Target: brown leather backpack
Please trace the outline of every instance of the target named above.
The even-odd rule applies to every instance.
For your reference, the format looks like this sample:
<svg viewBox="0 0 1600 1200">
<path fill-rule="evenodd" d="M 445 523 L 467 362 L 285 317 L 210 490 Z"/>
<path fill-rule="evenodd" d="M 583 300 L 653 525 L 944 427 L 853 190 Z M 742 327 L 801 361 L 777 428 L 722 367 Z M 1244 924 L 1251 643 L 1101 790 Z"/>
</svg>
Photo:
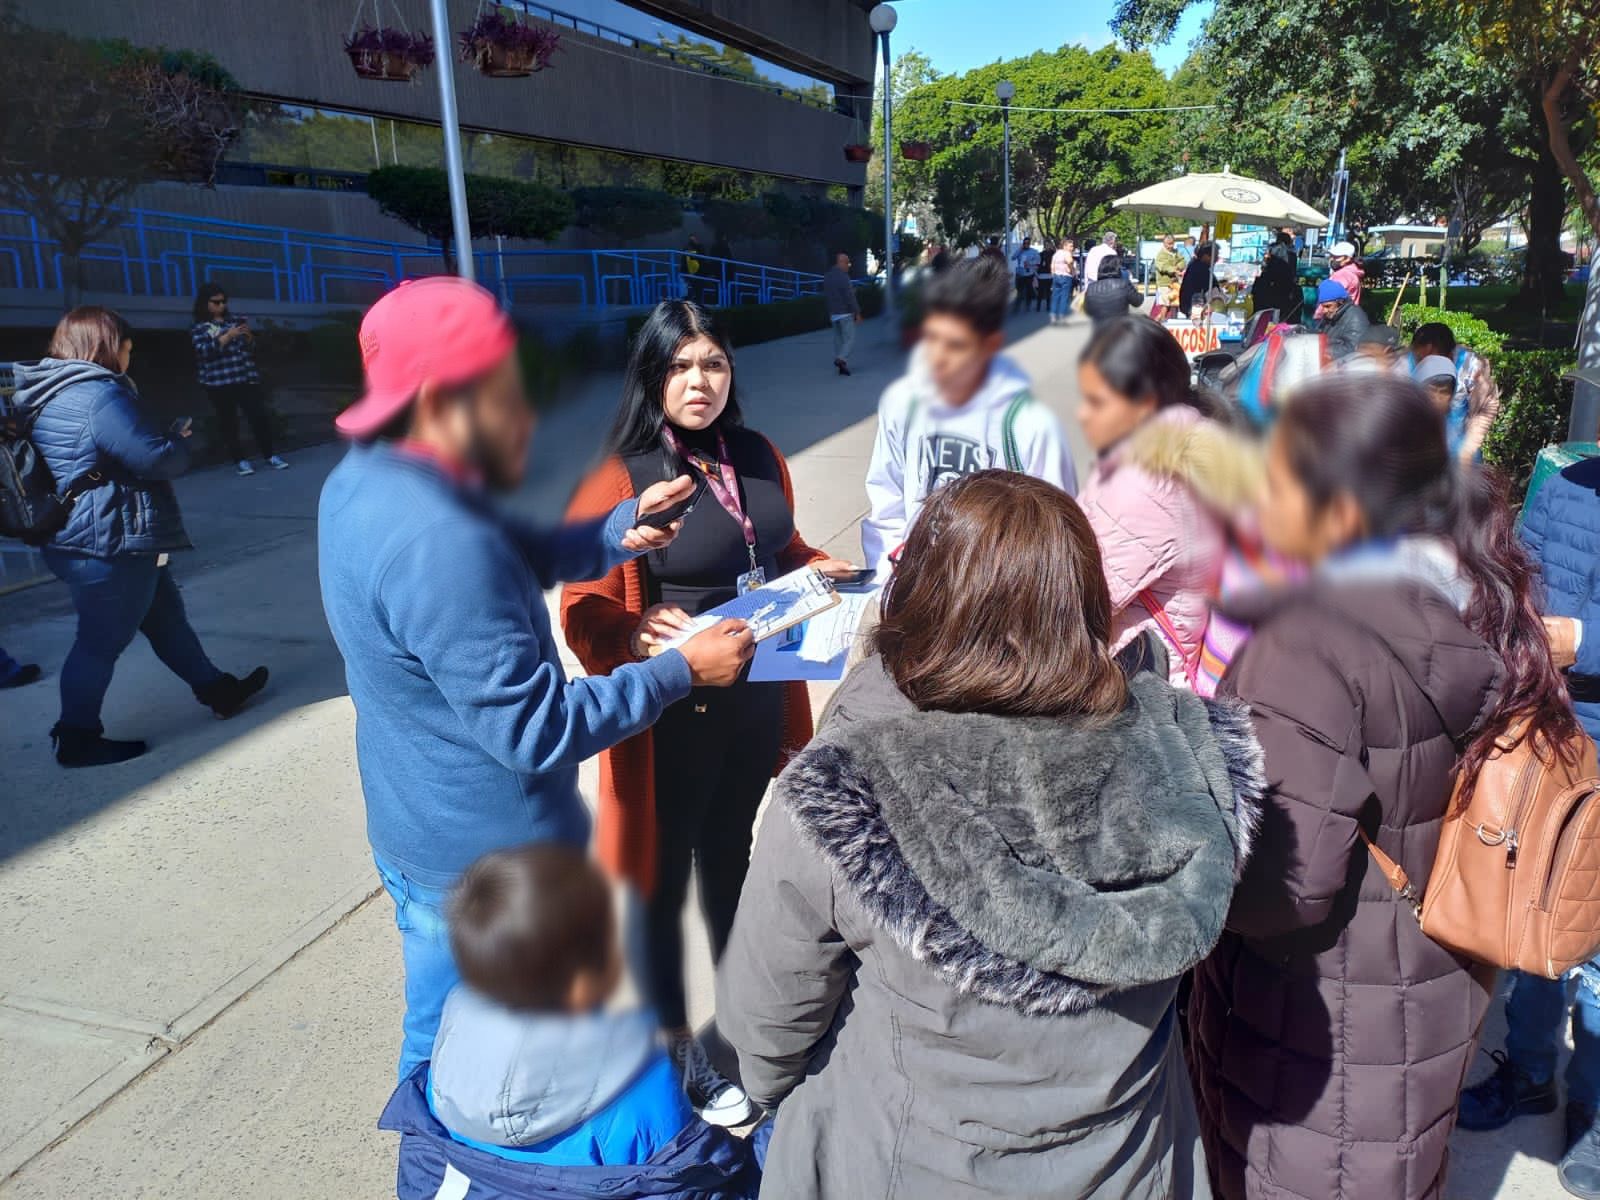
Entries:
<svg viewBox="0 0 1600 1200">
<path fill-rule="evenodd" d="M 1478 961 L 1554 979 L 1600 952 L 1600 771 L 1594 742 L 1582 734 L 1566 747 L 1569 757 L 1540 755 L 1518 726 L 1502 737 L 1480 771 L 1470 799 L 1462 802 L 1463 780 L 1459 779 L 1445 816 L 1433 866 L 1424 892 L 1419 896 L 1402 867 L 1361 834 L 1392 887 L 1410 903 L 1424 933 L 1448 949 Z"/>
</svg>

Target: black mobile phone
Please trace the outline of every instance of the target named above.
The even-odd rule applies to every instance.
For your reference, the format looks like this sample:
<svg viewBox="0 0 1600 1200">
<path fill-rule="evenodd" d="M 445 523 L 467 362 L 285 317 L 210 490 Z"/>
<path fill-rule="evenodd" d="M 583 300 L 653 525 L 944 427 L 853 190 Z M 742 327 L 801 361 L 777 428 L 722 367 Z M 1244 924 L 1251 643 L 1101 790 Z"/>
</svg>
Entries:
<svg viewBox="0 0 1600 1200">
<path fill-rule="evenodd" d="M 638 525 L 662 529 L 688 515 L 697 505 L 707 490 L 708 480 L 704 473 L 695 472 L 696 485 L 692 493 L 685 499 L 663 510 L 638 518 Z"/>
<path fill-rule="evenodd" d="M 867 586 L 875 580 L 877 573 L 874 568 L 865 568 L 854 571 L 849 574 L 831 580 L 836 588 L 855 588 Z"/>
</svg>

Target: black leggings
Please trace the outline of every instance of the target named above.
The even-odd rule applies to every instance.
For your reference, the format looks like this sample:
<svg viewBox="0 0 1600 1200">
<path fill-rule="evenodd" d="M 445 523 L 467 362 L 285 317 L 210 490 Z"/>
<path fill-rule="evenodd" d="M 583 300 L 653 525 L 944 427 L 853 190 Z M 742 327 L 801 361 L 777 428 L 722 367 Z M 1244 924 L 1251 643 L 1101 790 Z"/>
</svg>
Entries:
<svg viewBox="0 0 1600 1200">
<path fill-rule="evenodd" d="M 748 867 L 755 819 L 782 746 L 783 684 L 743 682 L 729 689 L 699 689 L 667 710 L 653 728 L 656 829 L 656 887 L 645 907 L 645 992 L 664 1028 L 675 1029 L 687 1025 L 682 925 L 691 867 L 697 869 L 701 908 L 708 930 L 714 962 L 719 961 L 728 940 Z"/>
<path fill-rule="evenodd" d="M 244 458 L 238 427 L 238 413 L 242 408 L 262 457 L 271 457 L 274 453 L 271 415 L 268 409 L 264 387 L 259 383 L 235 383 L 218 386 L 206 386 L 206 391 L 217 417 L 220 437 L 227 448 L 230 460 L 237 461 Z"/>
</svg>

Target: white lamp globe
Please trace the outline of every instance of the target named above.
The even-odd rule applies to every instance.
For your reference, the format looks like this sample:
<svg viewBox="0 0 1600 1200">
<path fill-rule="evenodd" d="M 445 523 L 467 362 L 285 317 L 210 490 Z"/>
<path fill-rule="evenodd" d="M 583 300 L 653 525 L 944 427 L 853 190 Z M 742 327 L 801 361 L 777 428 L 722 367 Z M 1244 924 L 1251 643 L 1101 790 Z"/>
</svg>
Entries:
<svg viewBox="0 0 1600 1200">
<path fill-rule="evenodd" d="M 1009 101 L 1015 96 L 1015 88 L 1013 83 L 1008 80 L 1002 80 L 997 83 L 995 91 L 998 98 L 1003 102 Z"/>
<path fill-rule="evenodd" d="M 897 23 L 897 14 L 894 8 L 889 3 L 879 3 L 869 13 L 869 23 L 875 34 L 886 34 L 893 31 Z"/>
</svg>

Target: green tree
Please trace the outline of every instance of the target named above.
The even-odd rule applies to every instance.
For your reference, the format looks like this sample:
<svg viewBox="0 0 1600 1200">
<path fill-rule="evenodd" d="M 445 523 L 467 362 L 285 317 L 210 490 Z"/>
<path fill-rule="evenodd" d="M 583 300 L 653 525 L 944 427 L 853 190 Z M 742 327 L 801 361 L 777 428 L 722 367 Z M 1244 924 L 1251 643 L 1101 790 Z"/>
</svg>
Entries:
<svg viewBox="0 0 1600 1200">
<path fill-rule="evenodd" d="M 70 304 L 82 289 L 82 250 L 123 224 L 125 205 L 138 185 L 162 177 L 210 185 L 222 156 L 238 134 L 243 108 L 235 83 L 214 60 L 193 53 L 136 48 L 127 43 L 90 40 L 26 26 L 8 9 L 0 9 L 0 44 L 5 44 L 8 58 L 0 99 L 0 200 L 26 211 L 61 248 L 64 257 L 63 284 Z"/>
<path fill-rule="evenodd" d="M 933 179 L 929 164 L 900 158 L 896 146 L 893 170 L 897 216 L 902 216 L 912 209 L 931 204 Z M 912 47 L 894 61 L 891 68 L 891 99 L 895 114 L 901 113 L 901 107 L 915 90 L 938 80 L 941 76 L 927 55 Z M 882 162 L 874 162 L 868 169 L 864 193 L 867 206 L 883 209 Z M 881 154 L 882 134 L 882 77 L 875 83 L 872 110 L 870 142 Z M 917 140 L 895 116 L 895 141 Z"/>
<path fill-rule="evenodd" d="M 1103 224 L 1114 196 L 1168 175 L 1176 164 L 1175 125 L 1166 113 L 1147 111 L 1167 104 L 1169 83 L 1147 54 L 1108 46 L 1094 52 L 1072 45 L 936 80 L 911 92 L 900 107 L 898 137 L 932 142 L 935 150 L 927 166 L 932 203 L 945 239 L 961 246 L 1002 230 L 1003 167 L 1001 113 L 994 106 L 996 83 L 1006 78 L 1016 86 L 1011 117 L 1013 215 L 1031 222 L 1039 233 L 1052 239 Z M 1023 109 L 1131 109 L 1127 112 L 1028 112 Z"/>
<path fill-rule="evenodd" d="M 1529 94 L 1536 96 L 1540 130 L 1549 156 L 1568 181 L 1590 230 L 1600 236 L 1600 201 L 1584 158 L 1585 146 L 1592 141 L 1595 110 L 1592 97 L 1600 79 L 1600 0 L 1419 0 L 1424 11 L 1450 20 L 1485 65 L 1520 82 Z"/>
<path fill-rule="evenodd" d="M 1443 217 L 1459 223 L 1467 250 L 1506 212 L 1523 208 L 1532 245 L 1524 292 L 1546 299 L 1559 292 L 1560 213 L 1548 201 L 1552 181 L 1559 201 L 1560 177 L 1543 145 L 1542 124 L 1528 90 L 1473 50 L 1468 38 L 1425 8 L 1433 0 L 1277 0 L 1269 6 L 1244 0 L 1217 0 L 1194 54 L 1173 82 L 1181 103 L 1215 103 L 1211 112 L 1180 115 L 1178 126 L 1191 154 L 1266 178 L 1309 200 L 1320 199 L 1343 148 L 1352 173 L 1351 226 L 1358 233 L 1371 224 L 1407 216 L 1425 220 Z M 1114 28 L 1134 45 L 1166 39 L 1192 0 L 1119 0 Z"/>
<path fill-rule="evenodd" d="M 514 180 L 468 175 L 466 181 L 469 227 L 473 238 L 502 236 L 515 239 L 550 240 L 573 222 L 574 206 L 570 196 L 544 185 Z M 392 166 L 375 170 L 367 176 L 367 192 L 383 212 L 407 224 L 430 239 L 439 240 L 447 268 L 453 269 L 453 227 L 446 175 L 440 168 Z"/>
<path fill-rule="evenodd" d="M 1452 20 L 1491 67 L 1512 76 L 1534 98 L 1543 135 L 1541 166 L 1530 203 L 1530 218 L 1543 213 L 1546 224 L 1559 220 L 1567 206 L 1558 181 L 1568 182 L 1590 232 L 1600 236 L 1600 202 L 1594 183 L 1596 88 L 1600 86 L 1600 1 L 1588 0 L 1420 0 L 1427 10 Z M 1579 365 L 1591 369 L 1600 364 L 1600 279 L 1592 274 L 1578 338 Z M 1571 436 L 1583 440 L 1594 438 L 1600 402 L 1592 385 L 1579 384 L 1572 403 Z M 1535 240 L 1529 220 L 1528 274 L 1541 270 L 1548 279 L 1559 279 L 1566 262 L 1559 245 Z M 1545 293 L 1546 298 L 1560 298 L 1554 286 Z"/>
</svg>

